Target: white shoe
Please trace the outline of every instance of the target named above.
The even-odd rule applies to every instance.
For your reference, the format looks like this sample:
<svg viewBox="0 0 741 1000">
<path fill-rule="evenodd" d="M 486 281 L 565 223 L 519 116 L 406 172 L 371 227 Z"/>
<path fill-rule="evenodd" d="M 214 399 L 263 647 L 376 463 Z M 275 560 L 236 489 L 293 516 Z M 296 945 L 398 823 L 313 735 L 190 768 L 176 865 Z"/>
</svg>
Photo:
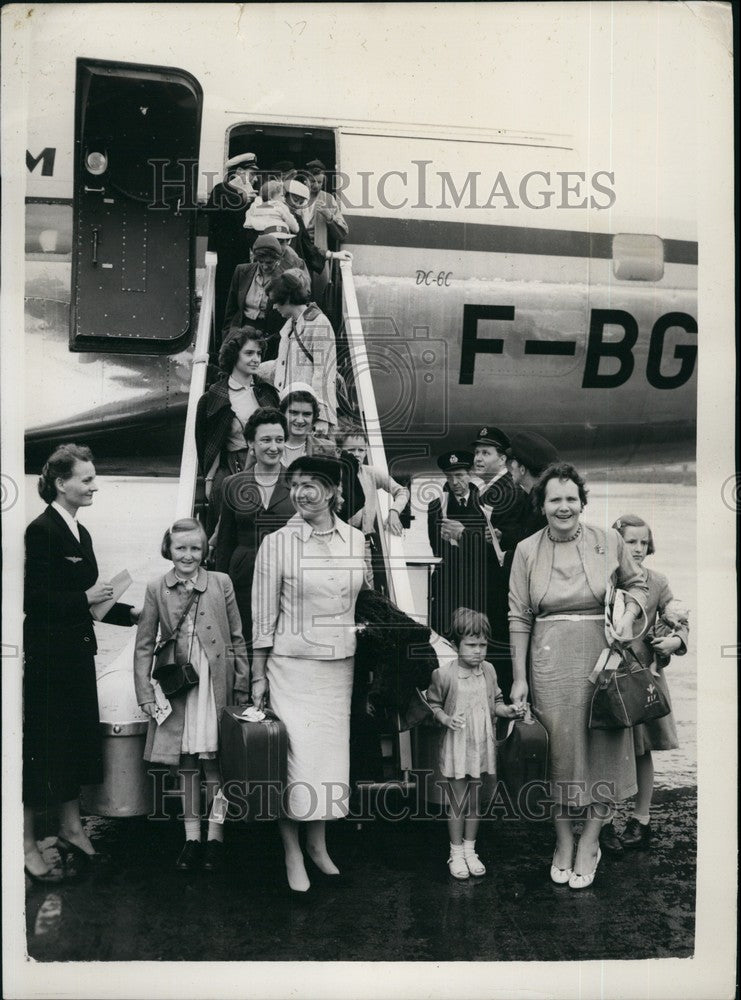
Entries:
<svg viewBox="0 0 741 1000">
<path fill-rule="evenodd" d="M 459 855 L 451 855 L 448 860 L 449 873 L 455 878 L 459 880 L 464 880 L 469 878 L 469 868 L 462 853 Z"/>
<path fill-rule="evenodd" d="M 475 851 L 464 855 L 464 859 L 471 875 L 478 877 L 484 876 L 486 873 L 486 868 L 478 856 Z"/>
<path fill-rule="evenodd" d="M 554 858 L 550 870 L 550 877 L 553 882 L 557 884 L 568 884 L 573 873 L 572 866 L 564 869 L 557 867 L 555 863 L 556 850 L 554 853 Z"/>
<path fill-rule="evenodd" d="M 572 872 L 568 882 L 570 888 L 575 889 L 582 889 L 591 886 L 595 878 L 601 858 L 601 850 L 598 848 L 597 854 L 593 871 L 588 874 L 579 875 L 574 872 Z"/>
</svg>

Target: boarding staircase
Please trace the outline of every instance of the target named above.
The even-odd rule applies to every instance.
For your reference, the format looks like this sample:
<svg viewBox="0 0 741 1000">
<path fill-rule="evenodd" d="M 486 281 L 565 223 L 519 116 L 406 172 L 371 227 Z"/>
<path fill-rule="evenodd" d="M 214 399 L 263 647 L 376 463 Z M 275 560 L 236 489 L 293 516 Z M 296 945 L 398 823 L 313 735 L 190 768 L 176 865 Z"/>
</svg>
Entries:
<svg viewBox="0 0 741 1000">
<path fill-rule="evenodd" d="M 90 813 L 107 816 L 139 815 L 150 811 L 152 791 L 141 756 L 147 721 L 136 703 L 131 674 L 135 639 L 133 635 L 97 681 L 104 741 L 105 783 L 83 789 L 83 807 Z M 388 467 L 353 276 L 352 262 L 341 260 L 329 275 L 329 294 L 333 296 L 336 309 L 330 309 L 338 335 L 338 356 L 354 411 L 353 420 L 364 429 L 368 443 L 368 462 L 385 473 Z M 214 318 L 216 254 L 207 251 L 198 326 L 194 346 L 175 518 L 192 516 L 197 507 L 198 463 L 195 442 L 196 404 L 205 391 L 209 364 L 209 349 Z M 381 529 L 379 533 L 389 596 L 396 606 L 418 620 L 427 618 L 416 613 L 402 538 Z M 394 787 L 403 793 L 411 788 L 412 742 L 409 731 L 395 731 L 382 735 L 386 773 L 394 776 L 385 782 L 363 782 L 366 793 L 371 794 Z M 389 510 L 389 496 L 379 489 L 377 499 L 380 526 L 385 523 Z"/>
</svg>

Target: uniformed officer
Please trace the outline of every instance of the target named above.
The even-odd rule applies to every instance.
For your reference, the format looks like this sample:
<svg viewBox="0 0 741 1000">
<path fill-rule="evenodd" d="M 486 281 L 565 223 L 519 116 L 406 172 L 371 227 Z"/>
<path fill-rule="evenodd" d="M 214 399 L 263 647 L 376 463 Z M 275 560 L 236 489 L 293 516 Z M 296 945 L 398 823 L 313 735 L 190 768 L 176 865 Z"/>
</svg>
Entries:
<svg viewBox="0 0 741 1000">
<path fill-rule="evenodd" d="M 431 582 L 430 621 L 431 627 L 440 634 L 446 635 L 450 629 L 452 614 L 459 606 L 485 612 L 487 599 L 487 546 L 486 542 L 487 528 L 485 518 L 479 503 L 477 487 L 470 482 L 470 473 L 474 456 L 468 451 L 455 451 L 441 454 L 436 462 L 446 478 L 441 498 L 434 499 L 428 506 L 428 535 L 433 554 L 442 560 L 433 573 Z"/>
<path fill-rule="evenodd" d="M 208 199 L 206 207 L 208 222 L 208 250 L 218 254 L 215 288 L 215 347 L 217 352 L 220 345 L 226 303 L 234 270 L 238 265 L 249 261 L 251 248 L 258 234 L 255 230 L 243 229 L 246 210 L 257 195 L 252 184 L 259 170 L 255 153 L 246 152 L 232 157 L 226 161 L 223 182 L 215 185 Z"/>
<path fill-rule="evenodd" d="M 474 444 L 474 469 L 478 475 L 479 499 L 489 530 L 487 557 L 487 602 L 486 609 L 492 633 L 487 657 L 495 667 L 501 689 L 507 698 L 512 681 L 512 666 L 510 648 L 508 612 L 509 569 L 501 539 L 516 531 L 529 503 L 527 494 L 514 480 L 508 466 L 509 436 L 491 423 L 481 428 Z"/>
<path fill-rule="evenodd" d="M 528 503 L 520 510 L 517 520 L 509 524 L 502 533 L 501 546 L 506 553 L 505 563 L 509 569 L 515 548 L 519 541 L 546 527 L 547 522 L 545 516 L 532 502 L 532 488 L 547 466 L 559 460 L 558 451 L 550 441 L 536 432 L 519 431 L 510 435 L 510 444 L 508 466 L 514 482 L 528 495 Z"/>
</svg>

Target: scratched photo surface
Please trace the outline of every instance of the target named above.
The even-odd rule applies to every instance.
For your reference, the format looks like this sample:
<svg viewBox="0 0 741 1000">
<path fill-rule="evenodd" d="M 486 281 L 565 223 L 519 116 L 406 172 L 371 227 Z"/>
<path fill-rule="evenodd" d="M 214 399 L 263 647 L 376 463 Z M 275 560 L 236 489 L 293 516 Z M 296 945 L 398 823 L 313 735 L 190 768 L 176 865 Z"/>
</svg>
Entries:
<svg viewBox="0 0 741 1000">
<path fill-rule="evenodd" d="M 23 332 L 17 338 L 25 468 L 14 483 L 25 525 L 45 508 L 35 489 L 42 464 L 57 445 L 70 440 L 93 449 L 99 491 L 80 519 L 92 534 L 102 580 L 127 569 L 133 581 L 121 599 L 141 608 L 147 582 L 169 569 L 159 550 L 163 531 L 185 509 L 205 512 L 203 470 L 197 470 L 192 423 L 194 389 L 217 358 L 232 271 L 241 260 L 224 248 L 213 271 L 213 218 L 229 202 L 222 185 L 227 161 L 255 153 L 254 186 L 318 159 L 345 226 L 341 232 L 317 215 L 313 239 L 324 249 L 349 251 L 349 262 L 330 261 L 314 283 L 314 295 L 334 327 L 341 384 L 340 418 L 363 426 L 369 459 L 410 490 L 403 533 L 380 540 L 390 590 L 400 607 L 427 624 L 433 553 L 427 508 L 444 496 L 440 456 L 468 452 L 491 433 L 540 435 L 584 476 L 589 491 L 583 521 L 604 530 L 628 513 L 650 524 L 656 551 L 646 564 L 662 572 L 690 614 L 690 642 L 667 670 L 678 747 L 655 753 L 651 849 L 604 859 L 593 889 L 570 894 L 549 881 L 553 826 L 499 804 L 478 834 L 489 877 L 466 886 L 449 879 L 443 805 L 416 791 L 383 800 L 380 815 L 351 817 L 327 832 L 348 882 L 325 892 L 311 911 L 287 900 L 276 824 L 227 824 L 228 877 L 187 879 L 173 869 L 181 830 L 140 761 L 145 720 L 131 682 L 134 631 L 96 623 L 100 722 L 131 735 L 124 772 L 82 795 L 88 832 L 113 859 L 112 873 L 46 889 L 25 885 L 25 938 L 15 950 L 39 963 L 143 962 L 269 962 L 301 991 L 297 961 L 401 963 L 478 962 L 528 963 L 544 996 L 553 985 L 542 963 L 693 958 L 696 954 L 698 571 L 698 266 L 703 254 L 697 177 L 702 165 L 702 84 L 696 51 L 701 26 L 682 5 L 517 4 L 467 5 L 45 5 L 24 25 L 25 113 Z M 429 762 L 419 735 L 383 733 L 385 777 L 398 784 Z M 44 857 L 54 859 L 54 820 L 40 831 Z M 402 981 L 412 997 L 425 981 L 422 964 Z M 613 965 L 607 994 L 630 991 Z M 619 802 L 614 824 L 622 830 L 633 807 Z M 167 995 L 167 983 L 157 978 L 151 995 Z"/>
</svg>

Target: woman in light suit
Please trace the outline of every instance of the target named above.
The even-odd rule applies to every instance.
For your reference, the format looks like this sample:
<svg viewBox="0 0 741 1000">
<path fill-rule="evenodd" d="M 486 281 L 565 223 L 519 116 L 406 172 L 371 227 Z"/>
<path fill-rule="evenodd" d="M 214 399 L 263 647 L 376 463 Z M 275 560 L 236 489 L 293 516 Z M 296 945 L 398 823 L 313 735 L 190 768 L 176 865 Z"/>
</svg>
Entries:
<svg viewBox="0 0 741 1000">
<path fill-rule="evenodd" d="M 261 708 L 269 696 L 271 708 L 284 723 L 288 734 L 288 785 L 284 795 L 285 818 L 280 822 L 289 887 L 295 892 L 306 892 L 310 886 L 299 841 L 299 823 L 306 823 L 308 856 L 322 874 L 336 878 L 340 873 L 326 851 L 325 821 L 347 815 L 349 794 L 349 726 L 355 645 L 355 602 L 364 580 L 364 534 L 341 521 L 335 514 L 341 478 L 340 464 L 332 458 L 315 456 L 299 458 L 287 469 L 292 499 L 298 513 L 282 528 L 266 537 L 259 550 L 255 570 L 252 606 L 253 632 L 252 695 L 255 705 Z"/>
<path fill-rule="evenodd" d="M 98 489 L 91 451 L 86 448 L 69 443 L 58 447 L 44 465 L 38 485 L 39 494 L 49 505 L 26 529 L 26 554 L 24 600 L 24 726 L 23 739 L 24 855 L 26 875 L 38 882 L 59 881 L 60 873 L 49 868 L 38 850 L 34 829 L 35 811 L 58 807 L 60 831 L 56 842 L 61 854 L 79 867 L 92 865 L 99 857 L 81 824 L 79 800 L 81 786 L 103 782 L 102 744 L 100 735 L 95 658 L 97 647 L 90 607 L 112 597 L 112 585 L 100 580 L 90 534 L 75 518 L 80 507 L 90 506 Z M 139 614 L 129 605 L 115 603 L 102 620 L 110 624 L 129 626 L 135 624 Z"/>
</svg>

